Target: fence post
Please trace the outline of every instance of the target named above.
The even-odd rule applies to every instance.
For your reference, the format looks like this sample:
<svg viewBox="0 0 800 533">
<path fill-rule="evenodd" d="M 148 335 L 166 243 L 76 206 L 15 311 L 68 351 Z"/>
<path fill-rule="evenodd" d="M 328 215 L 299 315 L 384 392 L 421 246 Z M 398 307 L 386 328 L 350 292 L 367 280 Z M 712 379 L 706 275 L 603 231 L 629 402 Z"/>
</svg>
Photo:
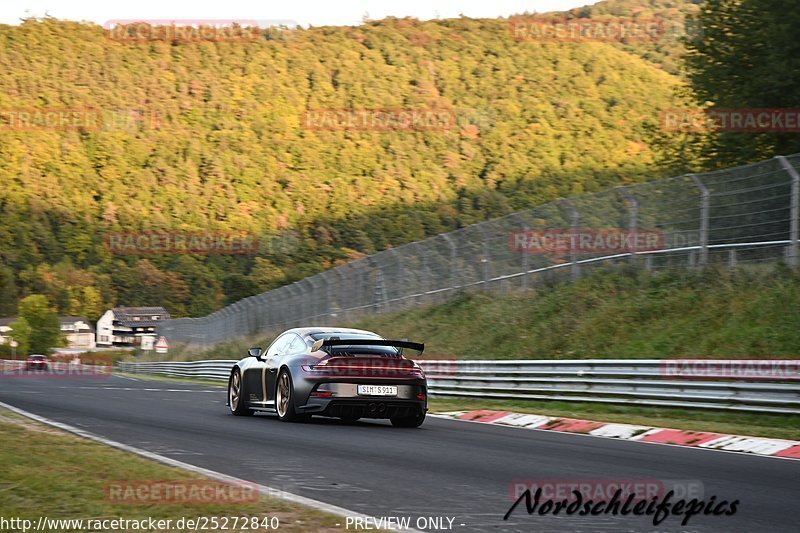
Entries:
<svg viewBox="0 0 800 533">
<path fill-rule="evenodd" d="M 449 234 L 442 234 L 443 239 L 447 242 L 451 250 L 450 267 L 450 279 L 451 277 L 450 288 L 456 288 L 456 259 L 457 249 L 455 244 Z"/>
<path fill-rule="evenodd" d="M 322 289 L 320 292 L 321 298 L 324 297 L 324 305 L 320 307 L 320 311 L 319 315 L 326 319 L 329 314 L 330 310 L 330 295 L 328 277 L 327 272 L 323 272 L 318 276 L 321 282 Z"/>
<path fill-rule="evenodd" d="M 482 237 L 482 253 L 481 257 L 482 273 L 482 287 L 484 290 L 488 290 L 489 274 L 489 262 L 490 260 L 489 243 L 488 237 L 482 224 L 475 224 Z"/>
<path fill-rule="evenodd" d="M 243 321 L 244 317 L 243 312 L 243 305 L 241 300 L 227 306 L 230 308 L 230 327 L 229 332 L 234 331 L 236 336 L 242 335 L 243 331 Z"/>
<path fill-rule="evenodd" d="M 298 312 L 295 290 L 297 287 L 297 282 L 294 282 L 286 286 L 288 295 L 287 296 L 285 304 L 285 323 L 283 329 L 288 329 L 296 326 Z"/>
<path fill-rule="evenodd" d="M 337 285 L 329 284 L 329 289 L 332 294 L 335 286 L 337 295 L 335 298 L 331 297 L 329 307 L 329 314 L 331 318 L 338 318 L 338 312 L 341 307 L 340 296 L 342 292 L 344 283 L 344 276 L 342 272 L 342 267 L 335 267 L 332 271 L 336 276 L 338 280 Z"/>
<path fill-rule="evenodd" d="M 699 236 L 700 242 L 699 264 L 701 267 L 707 265 L 708 253 L 708 230 L 710 202 L 710 193 L 708 189 L 697 176 L 693 174 L 688 174 L 695 185 L 701 192 L 701 209 L 700 232 Z M 694 266 L 694 261 L 690 260 L 690 266 Z"/>
<path fill-rule="evenodd" d="M 376 311 L 385 308 L 387 304 L 387 296 L 383 269 L 381 266 L 370 263 L 370 265 L 376 270 L 375 283 L 373 297 L 373 306 Z"/>
<path fill-rule="evenodd" d="M 528 288 L 528 277 L 527 273 L 529 269 L 529 255 L 526 249 L 521 251 L 522 261 L 522 272 L 521 281 L 522 289 L 525 290 Z M 522 228 L 525 233 L 526 237 L 528 236 L 529 226 L 522 220 Z M 511 216 L 516 220 L 519 220 L 519 214 L 515 214 Z M 512 252 L 514 251 L 512 246 Z"/>
<path fill-rule="evenodd" d="M 305 310 L 303 320 L 304 323 L 308 323 L 313 316 L 315 318 L 314 322 L 318 323 L 318 317 L 321 313 L 320 312 L 322 306 L 318 304 L 320 303 L 322 292 L 318 290 L 318 285 L 315 284 L 314 279 L 317 276 L 312 276 L 304 279 L 311 288 L 303 297 Z M 307 307 L 307 303 L 311 303 L 311 308 L 310 313 Z"/>
<path fill-rule="evenodd" d="M 398 298 L 403 296 L 405 287 L 405 273 L 404 260 L 402 255 L 398 253 L 397 249 L 393 248 L 389 248 L 388 251 L 395 259 L 397 267 L 397 275 L 395 279 L 396 283 L 396 293 Z"/>
<path fill-rule="evenodd" d="M 636 236 L 638 216 L 638 201 L 634 195 L 624 186 L 617 187 L 617 188 L 628 202 L 629 204 L 629 214 L 628 229 L 632 238 Z M 630 255 L 630 260 L 631 264 L 636 264 L 636 250 L 633 246 Z M 638 242 L 638 238 L 637 240 L 634 242 Z"/>
<path fill-rule="evenodd" d="M 798 254 L 798 242 L 800 226 L 798 221 L 800 220 L 800 175 L 784 156 L 777 156 L 776 158 L 791 177 L 792 181 L 790 201 L 790 241 L 787 259 L 787 262 L 790 267 L 795 268 L 797 264 Z"/>
<path fill-rule="evenodd" d="M 570 200 L 565 199 L 561 199 L 562 206 L 565 206 L 570 213 L 571 223 L 571 229 L 575 232 L 578 228 L 580 218 L 579 213 Z M 574 246 L 571 243 L 570 248 L 571 276 L 572 281 L 576 281 L 580 275 L 580 266 L 577 262 L 577 252 Z"/>
</svg>

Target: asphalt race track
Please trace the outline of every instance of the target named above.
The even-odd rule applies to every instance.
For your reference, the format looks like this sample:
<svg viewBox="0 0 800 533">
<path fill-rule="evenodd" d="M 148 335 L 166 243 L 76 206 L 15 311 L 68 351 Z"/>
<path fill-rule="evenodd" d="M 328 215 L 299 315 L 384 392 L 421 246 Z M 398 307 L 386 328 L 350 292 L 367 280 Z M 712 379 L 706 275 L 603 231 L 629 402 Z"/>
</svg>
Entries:
<svg viewBox="0 0 800 533">
<path fill-rule="evenodd" d="M 800 493 L 800 461 L 682 448 L 429 418 L 420 429 L 398 429 L 381 420 L 347 425 L 335 420 L 316 419 L 309 423 L 289 424 L 279 422 L 274 416 L 234 417 L 227 411 L 224 388 L 182 383 L 136 380 L 115 376 L 96 378 L 62 378 L 41 376 L 0 379 L 0 401 L 98 435 L 189 463 L 377 517 L 386 516 L 411 517 L 412 527 L 418 517 L 451 517 L 456 531 L 798 531 L 797 512 Z M 686 527 L 680 527 L 680 518 L 670 517 L 656 527 L 649 516 L 528 516 L 523 502 L 506 522 L 502 518 L 511 505 L 510 484 L 516 480 L 692 480 L 702 482 L 705 499 L 740 500 L 735 516 L 694 516 Z"/>
</svg>

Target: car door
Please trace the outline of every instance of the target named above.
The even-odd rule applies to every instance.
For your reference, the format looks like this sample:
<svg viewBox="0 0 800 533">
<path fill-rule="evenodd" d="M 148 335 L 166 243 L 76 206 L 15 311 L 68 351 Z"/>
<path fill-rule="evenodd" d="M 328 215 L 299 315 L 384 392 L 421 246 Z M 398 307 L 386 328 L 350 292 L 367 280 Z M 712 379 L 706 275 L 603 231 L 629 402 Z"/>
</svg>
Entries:
<svg viewBox="0 0 800 533">
<path fill-rule="evenodd" d="M 267 349 L 257 363 L 249 366 L 245 376 L 249 401 L 259 406 L 265 406 L 269 405 L 273 398 L 267 394 L 266 379 L 268 364 L 271 355 L 278 353 L 286 344 L 291 342 L 292 338 L 290 333 L 284 333 L 277 338 Z"/>
<path fill-rule="evenodd" d="M 306 344 L 304 340 L 298 335 L 294 333 L 287 333 L 285 340 L 269 358 L 265 361 L 267 366 L 265 387 L 268 400 L 274 403 L 275 392 L 275 388 L 277 380 L 278 370 L 284 362 L 285 358 L 297 353 L 301 353 L 305 350 Z"/>
</svg>

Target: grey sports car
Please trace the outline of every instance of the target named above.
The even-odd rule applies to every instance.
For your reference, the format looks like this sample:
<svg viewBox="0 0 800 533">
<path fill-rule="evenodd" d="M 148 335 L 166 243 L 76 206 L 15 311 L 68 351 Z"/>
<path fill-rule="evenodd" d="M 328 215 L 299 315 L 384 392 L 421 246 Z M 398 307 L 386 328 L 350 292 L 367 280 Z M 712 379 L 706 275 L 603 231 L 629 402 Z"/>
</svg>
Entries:
<svg viewBox="0 0 800 533">
<path fill-rule="evenodd" d="M 427 382 L 423 371 L 415 362 L 404 357 L 404 349 L 422 352 L 425 345 L 403 340 L 387 340 L 372 332 L 348 328 L 309 327 L 291 329 L 278 336 L 265 351 L 260 348 L 250 348 L 248 356 L 233 365 L 228 384 L 228 405 L 233 415 L 251 415 L 257 411 L 275 412 L 282 421 L 308 420 L 313 415 L 336 417 L 352 422 L 362 418 L 387 419 L 396 427 L 418 427 L 423 423 L 427 409 Z"/>
</svg>

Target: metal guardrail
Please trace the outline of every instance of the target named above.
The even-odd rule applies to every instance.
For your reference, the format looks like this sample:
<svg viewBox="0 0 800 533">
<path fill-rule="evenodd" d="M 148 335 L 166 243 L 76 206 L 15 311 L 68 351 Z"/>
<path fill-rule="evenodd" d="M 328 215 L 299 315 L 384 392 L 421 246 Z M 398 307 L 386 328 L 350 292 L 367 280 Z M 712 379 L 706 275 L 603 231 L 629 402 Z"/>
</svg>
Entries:
<svg viewBox="0 0 800 533">
<path fill-rule="evenodd" d="M 429 392 L 432 397 L 442 397 L 561 401 L 690 408 L 698 408 L 767 413 L 800 414 L 800 382 L 796 374 L 764 379 L 672 379 L 664 370 L 665 360 L 419 360 L 428 377 Z M 120 362 L 117 367 L 124 372 L 222 380 L 227 380 L 234 360 L 211 360 L 190 362 Z M 752 363 L 729 361 L 732 369 Z"/>
</svg>

